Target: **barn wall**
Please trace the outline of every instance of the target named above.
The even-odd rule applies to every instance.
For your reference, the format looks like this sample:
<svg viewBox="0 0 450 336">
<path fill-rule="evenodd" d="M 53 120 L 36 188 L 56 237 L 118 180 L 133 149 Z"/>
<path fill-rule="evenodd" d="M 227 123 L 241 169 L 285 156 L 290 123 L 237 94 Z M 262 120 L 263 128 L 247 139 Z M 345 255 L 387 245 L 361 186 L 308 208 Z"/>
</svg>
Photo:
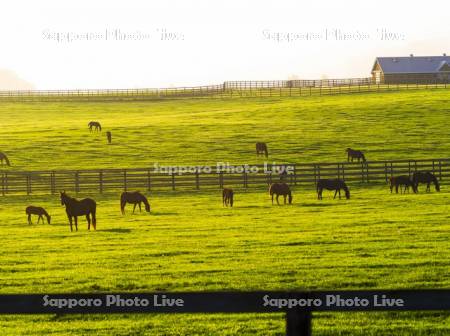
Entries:
<svg viewBox="0 0 450 336">
<path fill-rule="evenodd" d="M 440 74 L 428 73 L 430 74 L 384 74 L 384 83 L 389 84 L 424 84 L 445 83 L 449 83 L 449 78 L 445 76 L 441 76 Z"/>
</svg>

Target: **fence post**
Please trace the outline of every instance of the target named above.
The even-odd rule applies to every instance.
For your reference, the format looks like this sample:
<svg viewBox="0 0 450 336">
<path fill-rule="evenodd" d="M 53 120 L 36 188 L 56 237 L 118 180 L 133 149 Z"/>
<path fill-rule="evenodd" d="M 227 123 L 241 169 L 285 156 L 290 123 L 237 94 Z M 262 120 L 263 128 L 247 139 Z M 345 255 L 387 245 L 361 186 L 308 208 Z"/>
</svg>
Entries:
<svg viewBox="0 0 450 336">
<path fill-rule="evenodd" d="M 244 169 L 243 176 L 243 178 L 244 188 L 248 188 L 248 184 L 247 177 L 248 179 L 247 173 Z"/>
<path fill-rule="evenodd" d="M 79 191 L 79 173 L 77 170 L 75 173 L 75 192 L 78 193 Z"/>
<path fill-rule="evenodd" d="M 385 180 L 387 184 L 388 181 L 388 173 L 387 162 L 385 162 L 384 164 L 385 176 Z"/>
<path fill-rule="evenodd" d="M 312 318 L 312 313 L 309 311 L 289 310 L 286 314 L 286 336 L 311 336 L 312 334 L 311 322 Z"/>
<path fill-rule="evenodd" d="M 198 167 L 195 172 L 195 177 L 196 189 L 199 190 L 200 188 L 200 183 L 199 174 Z"/>
<path fill-rule="evenodd" d="M 150 191 L 151 191 L 151 173 L 149 169 L 147 172 L 147 190 Z"/>
<path fill-rule="evenodd" d="M 5 185 L 6 180 L 5 175 L 7 174 L 2 174 L 2 195 L 5 196 L 5 190 L 6 192 Z"/>
<path fill-rule="evenodd" d="M 124 191 L 127 191 L 127 171 L 125 168 L 123 171 L 123 185 Z"/>
<path fill-rule="evenodd" d="M 439 160 L 439 180 L 442 180 L 442 167 L 441 160 Z"/>
<path fill-rule="evenodd" d="M 297 175 L 296 168 L 296 164 L 294 164 L 294 172 L 293 170 L 294 176 L 294 185 L 297 185 Z"/>
<path fill-rule="evenodd" d="M 104 171 L 100 170 L 99 175 L 99 190 L 102 195 L 103 192 L 103 172 Z"/>
<path fill-rule="evenodd" d="M 26 176 L 26 183 L 27 191 L 27 195 L 30 195 L 32 191 L 31 188 L 31 176 L 32 175 L 28 174 Z"/>
<path fill-rule="evenodd" d="M 56 190 L 55 181 L 55 173 L 56 172 L 52 171 L 50 177 L 50 181 L 51 187 L 50 185 L 51 191 L 52 196 L 54 193 L 55 195 Z"/>
<path fill-rule="evenodd" d="M 222 189 L 223 189 L 224 185 L 223 180 L 223 171 L 220 171 L 219 174 L 219 188 Z"/>
<path fill-rule="evenodd" d="M 172 189 L 174 192 L 175 188 L 175 175 L 172 171 L 171 177 L 172 183 Z"/>
</svg>

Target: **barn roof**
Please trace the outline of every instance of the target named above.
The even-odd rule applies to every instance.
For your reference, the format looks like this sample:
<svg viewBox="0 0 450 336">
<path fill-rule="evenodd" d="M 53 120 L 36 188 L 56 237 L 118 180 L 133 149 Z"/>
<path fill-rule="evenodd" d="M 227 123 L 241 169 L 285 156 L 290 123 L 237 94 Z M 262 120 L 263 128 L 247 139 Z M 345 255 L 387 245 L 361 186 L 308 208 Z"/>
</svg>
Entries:
<svg viewBox="0 0 450 336">
<path fill-rule="evenodd" d="M 378 63 L 384 73 L 436 73 L 445 69 L 450 65 L 450 56 L 443 55 L 445 56 L 420 56 L 398 57 L 377 57 L 372 71 L 375 70 L 376 64 Z"/>
</svg>

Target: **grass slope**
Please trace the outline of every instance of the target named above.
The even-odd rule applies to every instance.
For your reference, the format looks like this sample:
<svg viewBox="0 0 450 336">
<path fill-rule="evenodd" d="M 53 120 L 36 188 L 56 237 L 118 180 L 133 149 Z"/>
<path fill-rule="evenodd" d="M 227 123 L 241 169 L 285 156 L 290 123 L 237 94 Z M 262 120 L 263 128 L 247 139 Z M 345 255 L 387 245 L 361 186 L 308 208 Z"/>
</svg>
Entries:
<svg viewBox="0 0 450 336">
<path fill-rule="evenodd" d="M 391 195 L 385 185 L 351 185 L 352 200 L 333 200 L 328 192 L 319 203 L 311 187 L 294 187 L 294 204 L 290 206 L 271 206 L 267 190 L 237 190 L 235 209 L 222 209 L 219 192 L 169 193 L 150 194 L 152 214 L 121 215 L 117 194 L 92 195 L 98 202 L 98 232 L 89 232 L 83 219 L 77 233 L 70 233 L 64 211 L 56 196 L 8 196 L 0 200 L 2 247 L 0 251 L 0 293 L 126 291 L 361 289 L 380 288 L 449 288 L 449 252 L 448 245 L 450 192 L 445 184 L 441 193 Z M 448 93 L 435 91 L 279 100 L 188 101 L 124 104 L 0 104 L 3 127 L 0 131 L 1 149 L 8 153 L 16 169 L 146 166 L 156 161 L 173 164 L 210 163 L 223 159 L 233 163 L 256 162 L 252 144 L 258 139 L 267 140 L 277 161 L 306 161 L 341 160 L 347 145 L 368 149 L 369 159 L 445 156 L 448 145 L 445 121 L 448 116 Z M 2 316 L 0 328 L 7 335 L 280 335 L 285 332 L 282 315 L 218 315 L 146 316 L 139 315 L 89 316 Z M 445 335 L 450 331 L 449 313 L 418 313 L 317 314 L 313 327 L 318 335 Z M 52 215 L 52 224 L 27 225 L 24 209 L 27 204 L 44 205 Z M 114 145 L 106 146 L 103 136 L 87 133 L 87 121 L 97 119 L 113 131 Z M 140 144 L 130 144 L 132 139 L 141 140 Z"/>
<path fill-rule="evenodd" d="M 350 147 L 365 150 L 369 160 L 385 159 L 446 157 L 450 151 L 450 134 L 448 126 L 450 91 L 446 90 L 374 94 L 362 94 L 304 98 L 211 100 L 195 100 L 124 103 L 36 103 L 20 104 L 0 103 L 0 113 L 2 124 L 0 131 L 0 150 L 8 154 L 15 170 L 95 168 L 146 167 L 155 163 L 175 165 L 196 164 L 214 165 L 218 162 L 229 162 L 233 164 L 263 162 L 254 155 L 254 142 L 263 141 L 268 143 L 271 161 L 282 162 L 308 162 L 341 161 L 345 159 L 345 148 Z M 112 130 L 114 144 L 107 146 L 105 134 L 89 134 L 87 124 L 91 120 L 97 120 L 101 122 L 105 130 Z"/>
</svg>

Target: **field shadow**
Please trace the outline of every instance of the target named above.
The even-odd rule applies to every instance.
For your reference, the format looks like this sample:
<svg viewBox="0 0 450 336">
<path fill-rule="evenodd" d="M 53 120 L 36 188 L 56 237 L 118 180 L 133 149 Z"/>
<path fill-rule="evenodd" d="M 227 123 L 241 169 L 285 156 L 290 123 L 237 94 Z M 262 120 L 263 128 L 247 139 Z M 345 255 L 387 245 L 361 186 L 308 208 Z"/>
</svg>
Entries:
<svg viewBox="0 0 450 336">
<path fill-rule="evenodd" d="M 116 228 L 112 229 L 107 229 L 99 230 L 97 231 L 104 232 L 121 233 L 130 233 L 131 231 L 131 229 L 119 228 Z"/>
<path fill-rule="evenodd" d="M 151 215 L 154 216 L 165 216 L 178 215 L 178 213 L 176 212 L 153 212 L 152 210 Z"/>
</svg>

